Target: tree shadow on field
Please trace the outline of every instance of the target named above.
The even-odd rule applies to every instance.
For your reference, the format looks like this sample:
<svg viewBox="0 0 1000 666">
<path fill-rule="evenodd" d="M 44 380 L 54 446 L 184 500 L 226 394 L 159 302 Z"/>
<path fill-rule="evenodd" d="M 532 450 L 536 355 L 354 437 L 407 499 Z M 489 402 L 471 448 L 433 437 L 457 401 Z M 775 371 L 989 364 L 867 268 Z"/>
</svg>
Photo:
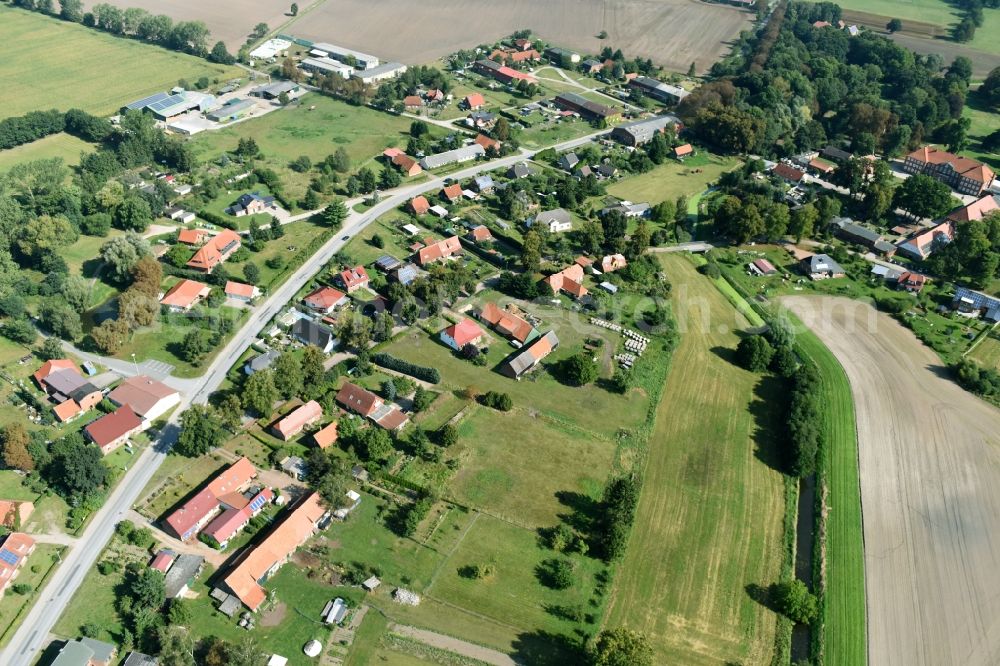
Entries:
<svg viewBox="0 0 1000 666">
<path fill-rule="evenodd" d="M 775 596 L 775 592 L 776 584 L 771 584 L 767 586 L 763 586 L 756 583 L 750 583 L 745 586 L 745 590 L 747 594 L 753 601 L 770 610 L 776 613 L 780 612 L 776 605 Z"/>
<path fill-rule="evenodd" d="M 535 666 L 565 666 L 585 663 L 585 655 L 582 645 L 570 637 L 544 631 L 519 634 L 513 642 L 514 652 L 510 655 L 517 663 Z"/>
<path fill-rule="evenodd" d="M 754 388 L 754 398 L 748 408 L 754 420 L 752 437 L 755 445 L 755 456 L 760 462 L 777 471 L 784 473 L 787 469 L 784 451 L 787 438 L 784 425 L 786 418 L 788 399 L 788 387 L 785 381 L 772 375 L 763 375 Z"/>
<path fill-rule="evenodd" d="M 941 364 L 933 363 L 925 366 L 927 370 L 939 378 L 951 381 L 954 381 L 954 376 L 950 368 Z"/>
<path fill-rule="evenodd" d="M 710 351 L 728 364 L 738 365 L 736 361 L 736 349 L 718 345 L 711 348 Z"/>
<path fill-rule="evenodd" d="M 591 497 L 581 493 L 570 491 L 557 491 L 554 496 L 561 504 L 571 510 L 566 514 L 560 514 L 559 518 L 569 526 L 583 534 L 591 534 L 600 516 L 601 503 Z"/>
</svg>

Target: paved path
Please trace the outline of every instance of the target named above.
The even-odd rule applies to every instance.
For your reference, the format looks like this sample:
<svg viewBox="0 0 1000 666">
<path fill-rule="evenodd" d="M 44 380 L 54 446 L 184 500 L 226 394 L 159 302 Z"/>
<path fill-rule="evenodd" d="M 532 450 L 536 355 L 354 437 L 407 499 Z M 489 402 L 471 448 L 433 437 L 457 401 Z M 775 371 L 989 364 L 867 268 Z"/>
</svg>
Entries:
<svg viewBox="0 0 1000 666">
<path fill-rule="evenodd" d="M 30 666 L 39 652 L 45 648 L 49 633 L 112 536 L 115 524 L 124 519 L 165 458 L 178 436 L 181 415 L 191 404 L 204 404 L 225 378 L 226 374 L 270 321 L 285 308 L 299 290 L 331 260 L 349 241 L 377 219 L 413 197 L 443 187 L 444 177 L 432 177 L 427 181 L 400 188 L 364 213 L 350 212 L 341 229 L 283 283 L 253 310 L 242 327 L 209 365 L 201 377 L 183 380 L 167 377 L 165 381 L 182 392 L 182 399 L 157 441 L 144 449 L 95 515 L 75 545 L 68 547 L 62 564 L 51 577 L 8 645 L 0 654 L 0 663 L 4 666 Z M 468 179 L 489 171 L 507 168 L 534 155 L 531 151 L 523 150 L 518 154 L 487 162 L 480 162 L 447 175 L 453 180 Z M 128 375 L 136 372 L 128 369 L 129 363 L 87 354 L 80 355 Z M 569 150 L 588 143 L 604 131 L 551 146 L 557 151 Z"/>
<path fill-rule="evenodd" d="M 685 252 L 706 252 L 716 247 L 712 242 L 688 242 L 675 245 L 663 247 L 652 247 L 647 250 L 651 253 L 664 253 Z"/>
<path fill-rule="evenodd" d="M 485 647 L 449 636 L 410 626 L 392 624 L 389 629 L 393 632 L 436 648 L 452 652 L 496 666 L 520 666 L 517 662 L 508 655 L 493 649 Z"/>
<path fill-rule="evenodd" d="M 41 543 L 71 546 L 75 545 L 78 541 L 77 538 L 63 533 L 51 532 L 47 533 L 32 533 L 31 536 L 36 542 Z"/>
<path fill-rule="evenodd" d="M 134 510 L 129 510 L 125 517 L 136 526 L 150 529 L 158 542 L 163 546 L 177 553 L 202 556 L 212 565 L 217 568 L 223 564 L 233 552 L 226 551 L 218 551 L 199 541 L 184 542 L 166 533 L 145 517 Z"/>
</svg>

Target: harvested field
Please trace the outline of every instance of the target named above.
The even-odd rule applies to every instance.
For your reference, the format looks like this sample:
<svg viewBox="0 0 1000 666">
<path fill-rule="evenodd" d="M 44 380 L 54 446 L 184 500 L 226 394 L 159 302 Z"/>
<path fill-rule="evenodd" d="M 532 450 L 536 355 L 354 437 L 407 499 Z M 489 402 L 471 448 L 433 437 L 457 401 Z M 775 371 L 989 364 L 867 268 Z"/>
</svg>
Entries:
<svg viewBox="0 0 1000 666">
<path fill-rule="evenodd" d="M 973 76 L 977 79 L 984 79 L 989 72 L 995 67 L 1000 66 L 1000 56 L 977 49 L 965 44 L 961 44 L 943 39 L 931 39 L 900 33 L 887 36 L 898 44 L 915 52 L 922 55 L 936 54 L 941 56 L 945 63 L 951 63 L 956 57 L 965 56 L 971 60 L 973 67 Z M 975 43 L 978 47 L 980 34 L 989 35 L 985 27 L 978 31 Z M 996 41 L 994 49 L 1000 48 L 1000 41 Z"/>
<path fill-rule="evenodd" d="M 256 24 L 263 21 L 273 30 L 288 20 L 289 2 L 277 2 L 273 0 L 240 0 L 233 2 L 220 1 L 206 2 L 202 0 L 170 0 L 166 2 L 155 0 L 84 0 L 85 9 L 91 10 L 94 5 L 104 2 L 126 9 L 132 7 L 144 9 L 155 15 L 160 14 L 167 15 L 175 21 L 203 21 L 211 31 L 209 47 L 219 40 L 223 40 L 234 55 L 245 42 Z M 309 0 L 300 3 L 300 15 L 306 10 Z"/>
<path fill-rule="evenodd" d="M 766 586 L 778 579 L 782 555 L 784 488 L 783 476 L 765 461 L 774 461 L 778 439 L 774 414 L 767 406 L 780 403 L 778 382 L 742 370 L 730 360 L 739 338 L 734 329 L 748 326 L 726 299 L 684 256 L 660 255 L 673 288 L 674 305 L 682 337 L 673 357 L 650 441 L 644 483 L 631 540 L 609 598 L 605 626 L 623 625 L 647 633 L 655 651 L 654 663 L 693 666 L 725 663 L 770 664 L 775 640 L 775 614 L 752 599 L 747 589 L 754 585 Z"/>
<path fill-rule="evenodd" d="M 286 30 L 297 37 L 335 43 L 410 64 L 429 63 L 455 51 L 501 38 L 519 29 L 529 28 L 549 42 L 590 53 L 598 52 L 604 45 L 622 49 L 627 56 L 647 57 L 671 69 L 685 72 L 693 61 L 701 73 L 729 49 L 729 41 L 750 25 L 751 14 L 732 7 L 681 0 L 553 0 L 542 3 L 531 0 L 516 0 L 505 3 L 487 3 L 470 0 L 386 0 L 377 4 L 361 0 L 330 0 L 293 22 Z M 600 41 L 595 35 L 606 29 L 609 38 Z"/>
<path fill-rule="evenodd" d="M 783 302 L 807 324 L 834 353 L 847 372 L 856 404 L 864 526 L 869 648 L 869 663 L 882 665 L 997 664 L 1000 660 L 1000 530 L 1000 411 L 970 395 L 946 378 L 938 357 L 895 321 L 860 302 L 835 298 L 788 297 Z"/>
</svg>

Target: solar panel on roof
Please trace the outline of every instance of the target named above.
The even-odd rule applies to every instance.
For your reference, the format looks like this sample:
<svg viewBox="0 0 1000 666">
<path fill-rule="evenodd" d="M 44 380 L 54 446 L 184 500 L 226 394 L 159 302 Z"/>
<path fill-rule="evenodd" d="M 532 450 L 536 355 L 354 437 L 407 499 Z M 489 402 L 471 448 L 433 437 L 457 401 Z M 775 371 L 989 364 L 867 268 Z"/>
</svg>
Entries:
<svg viewBox="0 0 1000 666">
<path fill-rule="evenodd" d="M 0 552 L 0 560 L 8 564 L 13 566 L 17 565 L 19 559 L 17 555 L 6 549 L 2 549 Z"/>
<path fill-rule="evenodd" d="M 159 92 L 142 99 L 138 100 L 127 105 L 126 108 L 133 110 L 140 110 L 167 98 L 171 96 L 167 93 Z"/>
<path fill-rule="evenodd" d="M 251 509 L 255 511 L 261 508 L 265 503 L 265 497 L 259 497 L 251 502 Z"/>
<path fill-rule="evenodd" d="M 161 111 L 172 106 L 185 102 L 185 97 L 179 94 L 175 94 L 164 97 L 155 102 L 146 105 L 149 109 L 155 112 Z"/>
</svg>

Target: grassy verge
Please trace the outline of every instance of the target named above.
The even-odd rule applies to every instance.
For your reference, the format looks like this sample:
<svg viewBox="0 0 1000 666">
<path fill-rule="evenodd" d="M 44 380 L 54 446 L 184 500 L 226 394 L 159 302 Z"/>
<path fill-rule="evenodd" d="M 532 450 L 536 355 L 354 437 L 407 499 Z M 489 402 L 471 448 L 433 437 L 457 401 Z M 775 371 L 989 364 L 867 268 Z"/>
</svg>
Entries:
<svg viewBox="0 0 1000 666">
<path fill-rule="evenodd" d="M 825 497 L 825 526 L 820 531 L 816 543 L 825 546 L 825 571 L 821 570 L 817 580 L 822 581 L 821 631 L 815 632 L 814 641 L 819 641 L 819 655 L 826 664 L 866 664 L 866 614 L 863 529 L 855 414 L 850 385 L 845 372 L 834 356 L 811 331 L 805 330 L 797 336 L 798 348 L 815 363 L 820 373 L 823 394 L 825 445 L 820 454 L 817 494 L 818 501 Z"/>
<path fill-rule="evenodd" d="M 812 633 L 813 655 L 818 663 L 841 664 L 862 664 L 866 662 L 866 622 L 863 526 L 861 508 L 856 422 L 850 384 L 842 367 L 825 345 L 794 316 L 787 313 L 799 332 L 796 339 L 797 351 L 815 364 L 821 377 L 822 404 L 826 405 L 823 415 L 824 444 L 819 453 L 816 498 L 816 516 L 813 582 L 821 601 L 820 617 Z M 785 480 L 793 486 L 786 503 L 786 543 L 791 529 L 791 546 L 788 551 L 794 559 L 795 488 L 792 480 Z M 743 290 L 731 272 L 724 272 L 728 287 L 738 298 Z M 758 303 L 741 297 L 745 304 L 757 311 L 758 316 L 769 318 L 774 315 Z M 791 633 L 791 623 L 779 624 L 779 631 Z M 788 564 L 790 570 L 794 562 L 793 558 Z"/>
</svg>

